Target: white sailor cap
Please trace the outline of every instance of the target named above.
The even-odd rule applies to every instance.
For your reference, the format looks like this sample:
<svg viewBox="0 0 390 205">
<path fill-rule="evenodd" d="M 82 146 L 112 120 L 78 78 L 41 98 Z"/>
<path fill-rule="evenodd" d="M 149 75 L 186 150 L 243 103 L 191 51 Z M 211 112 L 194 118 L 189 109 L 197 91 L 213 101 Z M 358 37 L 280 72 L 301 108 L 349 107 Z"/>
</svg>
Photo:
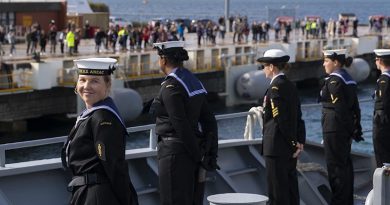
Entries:
<svg viewBox="0 0 390 205">
<path fill-rule="evenodd" d="M 265 52 L 263 56 L 263 57 L 258 58 L 257 61 L 257 62 L 264 63 L 284 63 L 289 61 L 290 57 L 286 52 L 280 49 L 271 49 L 266 51 Z"/>
<path fill-rule="evenodd" d="M 185 42 L 183 41 L 169 41 L 165 42 L 155 43 L 153 44 L 154 48 L 156 48 L 160 50 L 172 48 L 183 48 L 185 44 Z"/>
<path fill-rule="evenodd" d="M 81 75 L 108 75 L 112 74 L 116 67 L 117 60 L 113 58 L 85 58 L 87 59 L 82 59 L 74 60 L 75 65 L 78 69 L 78 73 Z"/>
<path fill-rule="evenodd" d="M 390 59 L 390 49 L 375 49 L 374 52 L 377 58 Z"/>
<path fill-rule="evenodd" d="M 323 50 L 323 53 L 325 57 L 329 57 L 334 58 L 338 56 L 346 55 L 347 51 L 346 49 L 335 49 L 331 50 Z"/>
</svg>

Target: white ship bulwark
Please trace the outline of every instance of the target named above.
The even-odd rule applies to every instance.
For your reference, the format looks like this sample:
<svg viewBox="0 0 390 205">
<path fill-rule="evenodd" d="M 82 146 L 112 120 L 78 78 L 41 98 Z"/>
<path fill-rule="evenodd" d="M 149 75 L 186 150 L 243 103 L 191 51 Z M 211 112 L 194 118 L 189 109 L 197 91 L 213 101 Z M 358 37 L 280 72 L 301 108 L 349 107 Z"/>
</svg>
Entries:
<svg viewBox="0 0 390 205">
<path fill-rule="evenodd" d="M 67 205 L 70 194 L 65 188 L 71 177 L 62 169 L 60 158 L 47 159 L 13 163 L 6 163 L 5 151 L 10 150 L 56 143 L 62 144 L 67 137 L 60 137 L 48 139 L 0 145 L 0 205 L 22 205 L 29 204 L 52 205 Z M 267 195 L 265 159 L 261 156 L 262 139 L 258 138 L 247 140 L 240 136 L 236 137 L 240 139 L 219 140 L 218 163 L 221 169 L 214 173 L 208 173 L 206 181 L 206 191 L 205 196 L 222 193 L 250 193 Z M 158 178 L 158 166 L 156 156 L 156 137 L 154 133 L 154 125 L 128 128 L 128 132 L 150 131 L 150 144 L 148 148 L 126 149 L 126 158 L 129 168 L 129 174 L 137 191 L 141 205 L 159 205 Z M 298 168 L 298 178 L 301 200 L 301 204 L 312 205 L 328 205 L 330 191 L 327 179 L 322 145 L 312 143 L 308 143 L 299 161 Z M 370 156 L 365 154 L 352 153 L 355 176 L 355 198 L 356 204 L 362 204 L 372 185 L 372 178 L 373 168 Z M 253 113 L 244 112 L 217 116 L 217 120 L 222 120 L 243 117 Z M 208 204 L 205 197 L 204 204 Z M 257 123 L 251 123 L 254 127 Z"/>
</svg>

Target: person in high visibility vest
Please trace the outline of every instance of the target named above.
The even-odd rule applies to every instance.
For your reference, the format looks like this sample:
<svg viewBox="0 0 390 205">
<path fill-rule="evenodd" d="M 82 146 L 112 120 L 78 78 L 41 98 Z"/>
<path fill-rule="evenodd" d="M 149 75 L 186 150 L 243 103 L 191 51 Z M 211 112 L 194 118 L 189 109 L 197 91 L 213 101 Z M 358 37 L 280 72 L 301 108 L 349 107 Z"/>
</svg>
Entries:
<svg viewBox="0 0 390 205">
<path fill-rule="evenodd" d="M 75 39 L 74 28 L 71 28 L 67 33 L 66 37 L 67 45 L 69 49 L 69 55 L 73 55 L 75 43 Z"/>
</svg>

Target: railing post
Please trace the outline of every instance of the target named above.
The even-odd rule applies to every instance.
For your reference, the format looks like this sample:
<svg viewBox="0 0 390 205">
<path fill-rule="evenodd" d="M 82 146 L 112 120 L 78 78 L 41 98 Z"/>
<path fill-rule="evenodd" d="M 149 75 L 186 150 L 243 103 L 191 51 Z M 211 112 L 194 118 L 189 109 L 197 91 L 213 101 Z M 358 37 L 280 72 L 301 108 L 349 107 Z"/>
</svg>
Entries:
<svg viewBox="0 0 390 205">
<path fill-rule="evenodd" d="M 5 155 L 5 149 L 4 148 L 0 148 L 0 167 L 5 167 L 5 160 L 6 162 Z"/>
<path fill-rule="evenodd" d="M 249 55 L 250 55 L 250 63 L 253 64 L 255 63 L 255 58 L 256 54 L 257 53 L 253 52 L 253 50 L 252 50 Z"/>
<path fill-rule="evenodd" d="M 155 131 L 155 127 L 154 127 L 150 129 L 150 139 L 149 146 L 150 148 L 155 150 L 157 146 L 157 137 Z"/>
</svg>

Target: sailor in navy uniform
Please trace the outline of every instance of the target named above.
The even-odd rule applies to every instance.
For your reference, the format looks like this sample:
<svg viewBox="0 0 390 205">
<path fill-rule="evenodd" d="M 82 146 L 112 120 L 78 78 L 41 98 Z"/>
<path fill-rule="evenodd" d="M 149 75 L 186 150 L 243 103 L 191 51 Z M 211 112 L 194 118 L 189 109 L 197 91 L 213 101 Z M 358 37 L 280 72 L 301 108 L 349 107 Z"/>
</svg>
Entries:
<svg viewBox="0 0 390 205">
<path fill-rule="evenodd" d="M 324 50 L 324 64 L 325 72 L 330 76 L 326 78 L 320 93 L 320 98 L 319 100 L 322 104 L 322 121 L 323 139 L 328 173 L 328 177 L 332 192 L 331 205 L 353 205 L 353 190 L 354 178 L 353 167 L 350 154 L 351 150 L 351 143 L 353 138 L 357 142 L 364 140 L 362 137 L 362 129 L 360 123 L 360 110 L 356 90 L 356 83 L 343 67 L 349 67 L 352 63 L 352 57 L 346 57 L 346 49 L 341 49 L 337 50 Z"/>
<path fill-rule="evenodd" d="M 162 71 L 166 76 L 161 86 L 160 92 L 152 104 L 151 111 L 156 117 L 156 132 L 158 139 L 159 192 L 162 205 L 194 205 L 203 204 L 203 194 L 204 182 L 198 183 L 199 170 L 204 170 L 213 171 L 218 167 L 216 163 L 218 147 L 218 137 L 216 120 L 208 105 L 206 98 L 207 92 L 202 84 L 190 71 L 183 67 L 183 61 L 190 59 L 187 52 L 183 47 L 185 42 L 179 41 L 168 41 L 170 42 L 156 43 L 153 45 L 157 49 L 159 57 L 159 64 Z"/>
<path fill-rule="evenodd" d="M 375 97 L 374 115 L 373 122 L 373 140 L 375 156 L 377 164 L 377 167 L 382 167 L 384 163 L 390 163 L 390 98 L 390 85 L 389 87 L 390 79 L 390 49 L 376 49 L 374 51 L 376 55 L 376 60 L 375 60 L 377 68 L 382 72 L 378 79 L 374 97 Z"/>
<path fill-rule="evenodd" d="M 69 170 L 73 176 L 72 181 L 68 184 L 68 189 L 72 194 L 69 204 L 76 205 L 95 205 L 99 204 L 122 205 L 138 205 L 137 195 L 129 177 L 128 165 L 125 159 L 125 139 L 128 135 L 123 121 L 119 114 L 118 110 L 113 101 L 108 95 L 111 87 L 111 75 L 115 69 L 116 59 L 108 58 L 88 58 L 74 61 L 78 69 L 79 75 L 75 91 L 81 98 L 85 102 L 86 108 L 78 117 L 76 122 L 70 133 L 66 142 L 62 150 L 62 162 L 64 167 Z"/>
<path fill-rule="evenodd" d="M 272 79 L 270 85 L 265 94 L 263 106 L 264 110 L 263 121 L 263 147 L 262 151 L 266 161 L 268 189 L 269 205 L 299 205 L 300 202 L 296 168 L 297 162 L 297 158 L 303 150 L 306 135 L 304 122 L 301 117 L 302 116 L 299 97 L 295 85 L 287 78 L 283 72 L 288 66 L 289 56 L 283 50 L 277 49 L 270 49 L 265 52 L 263 57 L 257 59 L 263 66 L 266 77 Z"/>
</svg>

